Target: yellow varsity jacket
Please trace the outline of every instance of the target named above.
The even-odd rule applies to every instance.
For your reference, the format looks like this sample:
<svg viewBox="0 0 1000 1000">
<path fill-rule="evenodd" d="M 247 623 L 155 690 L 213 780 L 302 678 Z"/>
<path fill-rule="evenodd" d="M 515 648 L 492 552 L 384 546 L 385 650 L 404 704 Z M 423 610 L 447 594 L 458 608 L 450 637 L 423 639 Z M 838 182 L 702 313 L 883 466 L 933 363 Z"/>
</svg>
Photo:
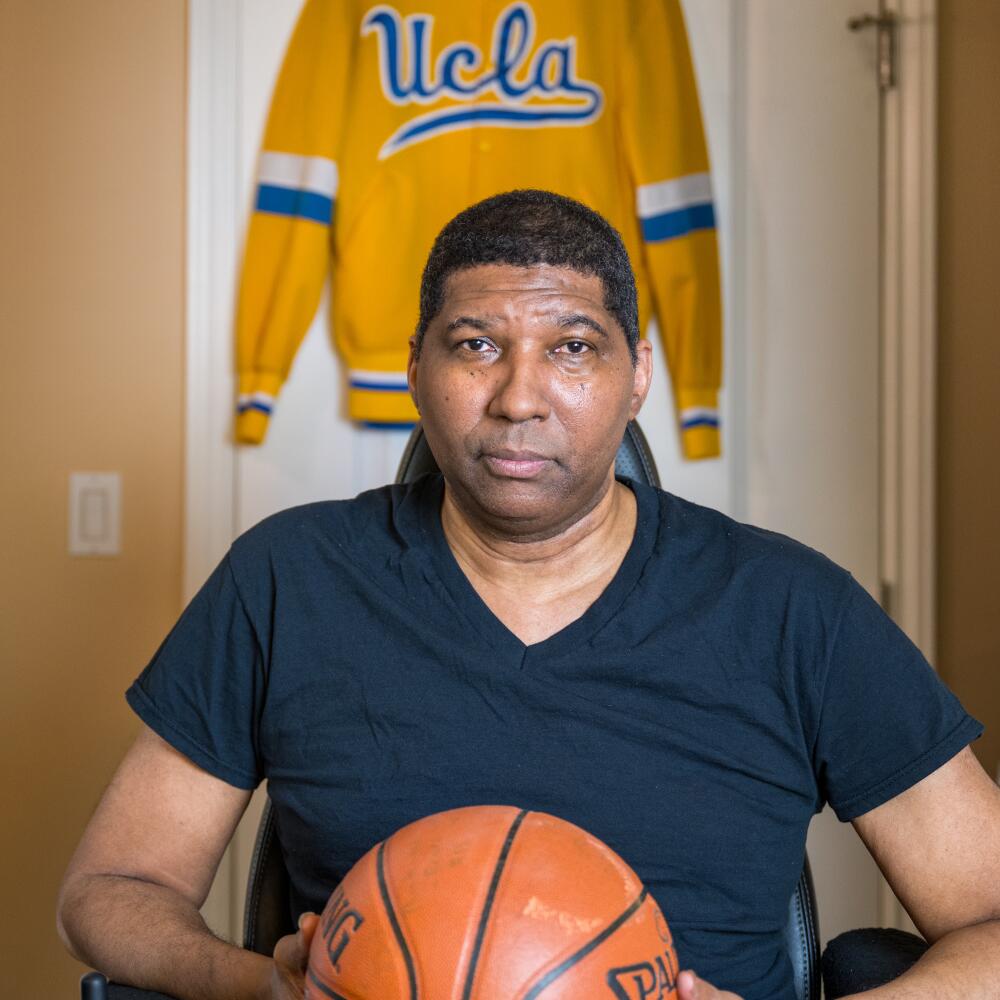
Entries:
<svg viewBox="0 0 1000 1000">
<path fill-rule="evenodd" d="M 684 454 L 691 459 L 719 454 L 717 395 L 721 378 L 721 306 L 712 191 L 696 88 L 679 0 L 530 0 L 397 0 L 393 6 L 362 0 L 306 0 L 275 88 L 260 157 L 256 198 L 245 250 L 237 323 L 238 400 L 237 440 L 260 443 L 277 395 L 315 311 L 332 261 L 332 319 L 337 347 L 348 368 L 350 417 L 360 422 L 397 426 L 417 419 L 406 389 L 407 340 L 417 322 L 420 273 L 436 233 L 461 209 L 491 194 L 522 187 L 549 189 L 577 198 L 599 211 L 621 232 L 636 270 L 642 329 L 655 310 L 671 375 Z"/>
</svg>

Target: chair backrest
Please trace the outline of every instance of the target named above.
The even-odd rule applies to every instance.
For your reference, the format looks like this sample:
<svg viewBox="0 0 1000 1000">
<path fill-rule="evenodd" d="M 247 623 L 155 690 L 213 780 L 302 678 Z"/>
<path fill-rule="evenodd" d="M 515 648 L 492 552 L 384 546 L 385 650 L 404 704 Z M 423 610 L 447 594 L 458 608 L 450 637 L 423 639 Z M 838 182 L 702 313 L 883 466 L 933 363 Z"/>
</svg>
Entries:
<svg viewBox="0 0 1000 1000">
<path fill-rule="evenodd" d="M 288 880 L 269 799 L 261 821 L 249 872 L 244 922 L 244 947 L 262 954 L 270 955 L 278 938 L 294 929 L 290 905 Z M 796 1000 L 819 1000 L 820 992 L 818 923 L 810 868 L 807 857 L 798 883 L 790 901 L 786 935 L 786 943 L 793 967 Z M 615 461 L 616 473 L 653 486 L 660 485 L 655 463 L 644 434 L 633 420 L 628 425 Z M 412 432 L 400 462 L 395 482 L 408 483 L 427 473 L 439 471 L 419 423 Z"/>
<path fill-rule="evenodd" d="M 796 1000 L 820 1000 L 821 984 L 820 944 L 817 912 L 809 859 L 806 854 L 799 879 L 790 901 L 788 920 L 785 931 L 786 946 L 793 968 Z"/>
<path fill-rule="evenodd" d="M 243 923 L 243 947 L 270 957 L 279 938 L 295 930 L 291 906 L 289 878 L 278 836 L 272 803 L 269 797 L 265 803 L 258 829 L 249 869 Z"/>
</svg>

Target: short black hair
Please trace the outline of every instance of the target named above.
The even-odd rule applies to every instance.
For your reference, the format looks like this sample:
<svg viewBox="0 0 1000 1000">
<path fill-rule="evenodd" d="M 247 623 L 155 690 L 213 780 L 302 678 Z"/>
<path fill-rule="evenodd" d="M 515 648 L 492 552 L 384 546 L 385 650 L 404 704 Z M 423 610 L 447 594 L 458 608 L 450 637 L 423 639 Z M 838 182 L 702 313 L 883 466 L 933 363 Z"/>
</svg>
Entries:
<svg viewBox="0 0 1000 1000">
<path fill-rule="evenodd" d="M 639 337 L 637 295 L 634 273 L 623 240 L 615 228 L 600 214 L 574 199 L 545 190 L 521 189 L 492 196 L 463 210 L 442 229 L 432 248 L 422 275 L 415 353 L 419 354 L 425 332 L 443 306 L 446 281 L 454 273 L 485 264 L 504 264 L 527 268 L 541 264 L 565 267 L 600 278 L 604 291 L 604 307 L 614 316 L 624 332 L 633 364 L 637 361 L 636 347 Z"/>
</svg>

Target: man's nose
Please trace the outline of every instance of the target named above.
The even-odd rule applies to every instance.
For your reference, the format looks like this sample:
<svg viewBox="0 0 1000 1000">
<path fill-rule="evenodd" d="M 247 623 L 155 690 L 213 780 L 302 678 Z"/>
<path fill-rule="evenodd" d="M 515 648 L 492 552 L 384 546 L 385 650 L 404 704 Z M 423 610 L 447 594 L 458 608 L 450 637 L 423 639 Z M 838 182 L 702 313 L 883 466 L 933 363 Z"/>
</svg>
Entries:
<svg viewBox="0 0 1000 1000">
<path fill-rule="evenodd" d="M 494 366 L 494 372 L 497 379 L 488 410 L 490 416 L 517 422 L 547 418 L 550 410 L 547 377 L 549 367 L 545 359 L 529 354 L 510 353 Z"/>
</svg>

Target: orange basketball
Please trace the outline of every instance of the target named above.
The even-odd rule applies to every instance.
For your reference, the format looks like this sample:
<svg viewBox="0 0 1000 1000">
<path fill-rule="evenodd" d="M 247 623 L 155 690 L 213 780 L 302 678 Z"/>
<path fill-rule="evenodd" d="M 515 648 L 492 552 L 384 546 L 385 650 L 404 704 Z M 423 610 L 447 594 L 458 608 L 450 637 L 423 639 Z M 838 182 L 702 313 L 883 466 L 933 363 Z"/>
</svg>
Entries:
<svg viewBox="0 0 1000 1000">
<path fill-rule="evenodd" d="M 580 828 L 550 815 L 500 806 L 462 808 L 433 815 L 406 826 L 367 853 L 347 875 L 328 901 L 313 941 L 306 980 L 305 1000 L 622 1000 L 676 1000 L 677 962 L 669 930 L 657 905 L 633 871 L 609 847 Z"/>
</svg>

